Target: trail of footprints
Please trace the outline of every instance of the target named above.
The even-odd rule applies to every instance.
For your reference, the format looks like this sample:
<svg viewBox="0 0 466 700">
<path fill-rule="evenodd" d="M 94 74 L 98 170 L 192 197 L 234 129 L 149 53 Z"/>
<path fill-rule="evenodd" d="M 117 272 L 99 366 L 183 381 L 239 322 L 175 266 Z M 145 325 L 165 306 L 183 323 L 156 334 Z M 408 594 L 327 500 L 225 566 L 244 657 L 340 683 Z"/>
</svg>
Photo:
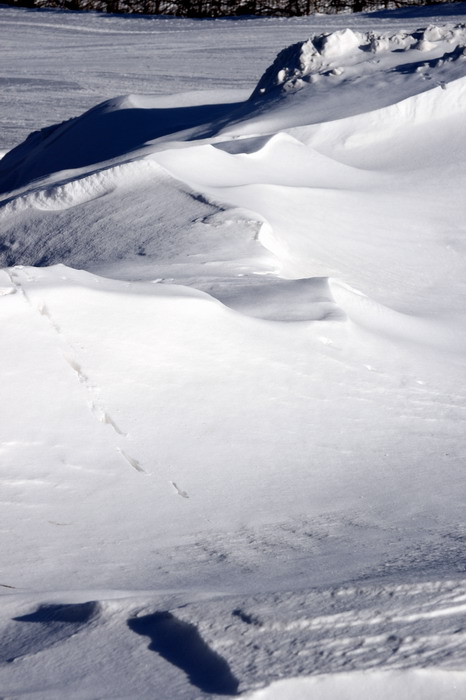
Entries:
<svg viewBox="0 0 466 700">
<path fill-rule="evenodd" d="M 42 302 L 37 305 L 28 294 L 23 285 L 17 268 L 7 270 L 14 289 L 21 294 L 25 301 L 34 312 L 38 312 L 48 323 L 55 333 L 59 336 L 60 344 L 65 347 L 63 354 L 64 360 L 74 373 L 79 382 L 83 385 L 90 398 L 88 405 L 91 412 L 100 423 L 109 426 L 119 438 L 126 438 L 127 434 L 119 427 L 106 408 L 99 396 L 99 388 L 91 382 L 75 356 L 76 352 L 74 347 L 65 337 L 60 327 L 52 317 L 46 304 Z M 139 472 L 147 473 L 138 461 L 117 444 L 116 451 L 132 468 Z M 22 270 L 24 277 L 29 282 L 33 281 L 26 271 Z"/>
</svg>

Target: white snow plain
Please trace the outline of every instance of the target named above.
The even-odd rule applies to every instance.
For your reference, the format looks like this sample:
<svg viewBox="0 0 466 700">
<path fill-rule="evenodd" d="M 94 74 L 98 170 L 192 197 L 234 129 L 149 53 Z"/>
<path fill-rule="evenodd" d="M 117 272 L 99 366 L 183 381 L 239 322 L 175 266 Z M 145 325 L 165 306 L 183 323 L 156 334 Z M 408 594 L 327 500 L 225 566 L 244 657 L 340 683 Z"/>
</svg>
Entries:
<svg viewBox="0 0 466 700">
<path fill-rule="evenodd" d="M 3 54 L 0 81 L 9 97 L 0 116 L 0 183 L 1 461 L 0 694 L 6 698 L 128 698 L 180 700 L 241 694 L 250 700 L 463 698 L 466 694 L 465 416 L 466 186 L 466 4 L 349 16 L 201 21 L 0 8 Z"/>
</svg>

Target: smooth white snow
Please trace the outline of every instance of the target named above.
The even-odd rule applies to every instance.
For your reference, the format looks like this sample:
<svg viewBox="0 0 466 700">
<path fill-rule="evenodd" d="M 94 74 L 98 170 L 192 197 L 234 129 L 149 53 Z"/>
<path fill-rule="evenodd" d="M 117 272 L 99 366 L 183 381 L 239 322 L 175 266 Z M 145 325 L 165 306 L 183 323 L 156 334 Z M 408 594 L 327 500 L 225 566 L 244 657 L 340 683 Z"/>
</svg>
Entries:
<svg viewBox="0 0 466 700">
<path fill-rule="evenodd" d="M 278 681 L 266 689 L 258 691 L 247 697 L 251 700 L 306 700 L 310 698 L 317 700 L 358 700 L 362 697 L 375 697 L 381 700 L 436 700 L 441 697 L 447 700 L 457 700 L 466 682 L 463 672 L 452 673 L 425 671 L 413 671 L 411 672 L 381 672 L 369 674 L 359 673 L 349 674 L 345 673 L 301 679 L 301 678 Z"/>
<path fill-rule="evenodd" d="M 464 235 L 466 68 L 463 4 L 360 16 L 206 21 L 123 17 L 0 8 L 10 61 L 2 79 L 14 97 L 4 111 L 3 147 L 43 126 L 0 160 L 0 301 L 2 385 L 0 455 L 3 606 L 0 687 L 4 697 L 64 698 L 193 698 L 244 693 L 247 698 L 462 697 L 466 622 L 464 578 L 466 274 Z"/>
</svg>

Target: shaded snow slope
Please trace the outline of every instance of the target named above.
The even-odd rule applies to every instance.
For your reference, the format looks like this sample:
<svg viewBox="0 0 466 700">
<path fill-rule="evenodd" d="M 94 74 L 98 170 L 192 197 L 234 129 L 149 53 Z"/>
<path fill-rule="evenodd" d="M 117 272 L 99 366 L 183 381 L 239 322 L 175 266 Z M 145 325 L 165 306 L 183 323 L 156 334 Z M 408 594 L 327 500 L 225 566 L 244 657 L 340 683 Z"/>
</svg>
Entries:
<svg viewBox="0 0 466 700">
<path fill-rule="evenodd" d="M 225 113 L 229 114 L 234 108 L 230 105 L 203 105 L 198 107 L 156 108 L 158 99 L 141 104 L 142 100 L 130 96 L 109 101 L 92 109 L 84 115 L 59 125 L 53 126 L 31 135 L 23 145 L 7 153 L 1 163 L 1 174 L 5 173 L 0 186 L 3 191 L 16 189 L 34 180 L 56 172 L 88 167 L 101 162 L 124 156 L 125 161 L 132 151 L 142 148 L 146 142 L 175 132 L 205 124 L 209 120 L 217 120 Z"/>
<path fill-rule="evenodd" d="M 247 99 L 135 95 L 111 99 L 64 123 L 35 133 L 1 159 L 0 317 L 2 385 L 0 455 L 3 550 L 0 683 L 3 695 L 36 698 L 152 697 L 184 699 L 242 694 L 252 699 L 380 695 L 389 698 L 464 694 L 465 389 L 465 192 L 466 29 L 457 19 L 415 30 L 395 13 L 361 27 L 323 26 L 308 39 L 282 51 Z M 225 88 L 235 87 L 252 24 L 247 19 L 225 75 Z M 285 38 L 302 24 L 289 21 L 257 24 Z M 105 30 L 128 32 L 133 20 L 110 18 Z M 87 31 L 105 28 L 91 14 Z M 218 70 L 218 51 L 211 49 L 212 73 Z"/>
</svg>

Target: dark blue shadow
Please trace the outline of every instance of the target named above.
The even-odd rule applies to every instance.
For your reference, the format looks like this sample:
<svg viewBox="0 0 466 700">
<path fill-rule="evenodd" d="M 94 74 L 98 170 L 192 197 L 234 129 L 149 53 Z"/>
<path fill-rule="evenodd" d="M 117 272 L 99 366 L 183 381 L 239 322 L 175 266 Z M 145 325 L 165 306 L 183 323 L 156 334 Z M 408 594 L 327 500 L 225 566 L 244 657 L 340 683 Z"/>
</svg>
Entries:
<svg viewBox="0 0 466 700">
<path fill-rule="evenodd" d="M 59 171 L 90 166 L 114 159 L 142 148 L 147 142 L 188 129 L 199 128 L 196 138 L 209 136 L 232 118 L 240 116 L 249 107 L 247 103 L 212 104 L 188 107 L 168 108 L 118 108 L 114 110 L 103 102 L 80 116 L 30 134 L 26 140 L 8 152 L 0 162 L 0 192 L 6 192 L 23 186 L 37 179 Z"/>
<path fill-rule="evenodd" d="M 46 604 L 39 606 L 37 610 L 29 614 L 14 618 L 15 621 L 28 622 L 33 622 L 46 624 L 55 623 L 75 623 L 86 624 L 95 616 L 98 610 L 98 603 L 94 602 L 87 602 L 79 604 Z"/>
<path fill-rule="evenodd" d="M 237 694 L 239 683 L 232 673 L 226 661 L 209 647 L 201 637 L 195 626 L 179 620 L 169 612 L 158 612 L 140 617 L 128 619 L 128 625 L 135 633 L 149 637 L 151 641 L 149 649 L 159 654 L 166 660 L 186 673 L 191 684 L 206 693 L 231 696 Z"/>
</svg>

